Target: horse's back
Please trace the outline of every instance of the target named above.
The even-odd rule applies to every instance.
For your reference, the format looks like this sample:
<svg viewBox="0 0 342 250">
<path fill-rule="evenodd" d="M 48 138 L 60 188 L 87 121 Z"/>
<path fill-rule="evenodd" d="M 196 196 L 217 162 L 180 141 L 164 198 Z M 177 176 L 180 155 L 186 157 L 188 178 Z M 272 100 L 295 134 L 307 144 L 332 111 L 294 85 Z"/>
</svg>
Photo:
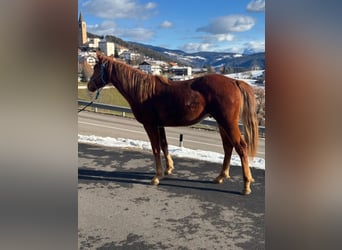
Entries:
<svg viewBox="0 0 342 250">
<path fill-rule="evenodd" d="M 223 95 L 227 98 L 236 98 L 238 94 L 239 97 L 240 96 L 240 92 L 237 84 L 237 80 L 227 77 L 223 75 L 215 74 L 210 74 L 203 76 L 204 77 L 195 78 L 191 84 L 191 89 L 198 91 L 203 95 L 212 98 L 218 97 Z"/>
</svg>

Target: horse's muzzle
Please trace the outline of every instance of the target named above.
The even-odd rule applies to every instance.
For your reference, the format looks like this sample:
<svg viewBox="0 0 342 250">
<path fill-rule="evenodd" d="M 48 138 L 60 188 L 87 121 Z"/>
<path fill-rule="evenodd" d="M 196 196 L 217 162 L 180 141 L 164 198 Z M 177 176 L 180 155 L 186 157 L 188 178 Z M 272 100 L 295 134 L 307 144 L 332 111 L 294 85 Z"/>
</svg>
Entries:
<svg viewBox="0 0 342 250">
<path fill-rule="evenodd" d="M 89 81 L 87 85 L 88 90 L 92 92 L 96 91 L 97 89 L 94 83 L 90 81 Z"/>
</svg>

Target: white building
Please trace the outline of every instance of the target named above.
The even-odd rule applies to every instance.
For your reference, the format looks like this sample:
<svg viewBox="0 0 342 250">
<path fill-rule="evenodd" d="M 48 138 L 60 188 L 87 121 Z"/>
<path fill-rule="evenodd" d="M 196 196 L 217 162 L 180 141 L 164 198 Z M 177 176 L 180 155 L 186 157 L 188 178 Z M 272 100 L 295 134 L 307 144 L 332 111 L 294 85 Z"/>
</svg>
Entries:
<svg viewBox="0 0 342 250">
<path fill-rule="evenodd" d="M 124 59 L 126 61 L 133 61 L 138 59 L 142 56 L 140 54 L 132 52 L 128 50 L 123 51 L 120 55 L 120 57 Z"/>
<path fill-rule="evenodd" d="M 96 52 L 79 52 L 78 55 L 78 62 L 79 64 L 83 64 L 85 62 L 91 66 L 92 69 L 96 63 L 97 59 Z"/>
<path fill-rule="evenodd" d="M 89 48 L 97 48 L 99 47 L 99 43 L 101 40 L 101 39 L 96 37 L 94 38 L 88 38 L 87 44 Z"/>
<path fill-rule="evenodd" d="M 171 73 L 172 73 L 177 76 L 192 76 L 192 68 L 190 67 L 186 67 L 174 66 L 170 68 Z"/>
<path fill-rule="evenodd" d="M 115 53 L 115 47 L 114 43 L 110 42 L 109 42 L 102 40 L 103 41 L 99 41 L 98 46 L 101 50 L 106 56 L 114 55 Z"/>
<path fill-rule="evenodd" d="M 162 71 L 162 69 L 160 65 L 150 62 L 148 62 L 144 61 L 143 63 L 139 64 L 139 69 L 148 73 L 155 75 L 161 75 Z"/>
</svg>

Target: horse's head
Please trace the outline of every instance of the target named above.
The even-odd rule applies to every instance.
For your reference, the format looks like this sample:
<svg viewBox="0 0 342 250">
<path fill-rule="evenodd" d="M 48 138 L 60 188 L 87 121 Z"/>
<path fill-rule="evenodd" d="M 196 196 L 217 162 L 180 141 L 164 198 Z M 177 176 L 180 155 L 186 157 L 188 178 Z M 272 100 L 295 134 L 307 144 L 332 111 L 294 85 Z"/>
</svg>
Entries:
<svg viewBox="0 0 342 250">
<path fill-rule="evenodd" d="M 89 91 L 93 92 L 103 87 L 108 83 L 107 79 L 106 68 L 106 63 L 108 63 L 103 55 L 98 52 L 97 53 L 97 62 L 94 67 L 93 69 L 93 73 L 88 83 L 87 87 Z"/>
</svg>

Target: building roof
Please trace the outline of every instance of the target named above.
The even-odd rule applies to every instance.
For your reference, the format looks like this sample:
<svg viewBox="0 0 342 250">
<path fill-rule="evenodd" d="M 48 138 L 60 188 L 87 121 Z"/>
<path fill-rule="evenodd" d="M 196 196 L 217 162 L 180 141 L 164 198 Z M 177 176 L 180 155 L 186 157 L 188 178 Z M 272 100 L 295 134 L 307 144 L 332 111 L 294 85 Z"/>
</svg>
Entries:
<svg viewBox="0 0 342 250">
<path fill-rule="evenodd" d="M 84 22 L 84 19 L 81 11 L 79 17 L 79 22 Z"/>
<path fill-rule="evenodd" d="M 148 65 L 153 66 L 160 67 L 160 64 L 157 63 L 153 61 L 150 61 L 146 62 L 148 61 L 144 61 L 138 65 Z"/>
<path fill-rule="evenodd" d="M 152 65 L 152 64 L 145 61 L 143 61 L 143 62 L 138 65 Z"/>
</svg>

